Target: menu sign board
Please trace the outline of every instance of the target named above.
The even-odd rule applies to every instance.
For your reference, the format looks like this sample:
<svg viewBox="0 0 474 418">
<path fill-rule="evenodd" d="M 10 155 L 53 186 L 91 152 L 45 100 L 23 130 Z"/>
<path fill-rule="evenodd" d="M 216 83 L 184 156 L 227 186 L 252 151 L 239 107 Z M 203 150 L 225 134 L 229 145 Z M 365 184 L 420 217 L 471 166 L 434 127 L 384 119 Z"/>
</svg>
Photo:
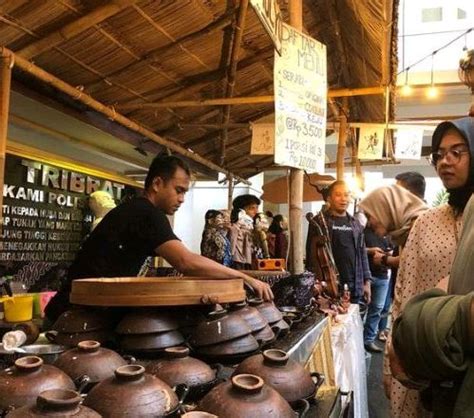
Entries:
<svg viewBox="0 0 474 418">
<path fill-rule="evenodd" d="M 288 25 L 283 24 L 282 37 L 282 56 L 275 55 L 274 78 L 276 127 L 275 132 L 275 163 L 306 170 L 310 172 L 324 172 L 325 154 L 325 140 L 327 105 L 327 79 L 326 46 Z"/>
<path fill-rule="evenodd" d="M 277 0 L 251 0 L 251 4 L 263 26 L 271 38 L 278 53 L 281 53 L 282 20 L 281 12 L 278 5 Z"/>
<path fill-rule="evenodd" d="M 2 211 L 3 219 L 3 226 L 0 236 L 0 275 L 13 275 L 17 279 L 31 285 L 50 268 L 59 265 L 68 265 L 74 258 L 83 240 L 89 231 L 92 220 L 92 214 L 88 207 L 87 196 L 97 190 L 106 190 L 117 202 L 123 198 L 125 185 L 114 182 L 23 158 L 8 155 L 6 161 Z"/>
</svg>

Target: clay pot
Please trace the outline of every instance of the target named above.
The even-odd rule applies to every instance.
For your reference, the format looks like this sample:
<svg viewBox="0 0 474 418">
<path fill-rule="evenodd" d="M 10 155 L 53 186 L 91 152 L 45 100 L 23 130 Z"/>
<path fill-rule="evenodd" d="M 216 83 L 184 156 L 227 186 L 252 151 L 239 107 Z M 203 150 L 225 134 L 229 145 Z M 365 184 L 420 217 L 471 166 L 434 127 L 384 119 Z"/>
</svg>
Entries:
<svg viewBox="0 0 474 418">
<path fill-rule="evenodd" d="M 125 417 L 129 418 L 138 417 L 163 417 L 174 411 L 178 408 L 179 404 L 178 398 L 171 388 L 161 380 L 149 374 L 145 373 L 144 367 L 137 365 L 128 365 L 117 368 L 115 375 L 99 383 L 90 391 L 85 400 L 84 405 L 88 406 L 96 411 L 104 417 L 109 417 L 118 418 Z"/>
<path fill-rule="evenodd" d="M 264 346 L 272 342 L 276 339 L 276 335 L 272 329 L 268 324 L 264 328 L 258 331 L 253 333 L 254 338 L 258 341 L 261 346 Z"/>
<path fill-rule="evenodd" d="M 237 315 L 246 321 L 250 328 L 253 333 L 259 331 L 269 324 L 264 317 L 260 313 L 255 307 L 248 306 L 246 302 L 242 302 L 235 304 L 231 305 L 230 310 L 231 310 L 230 315 Z"/>
<path fill-rule="evenodd" d="M 287 334 L 289 331 L 291 326 L 286 320 L 282 319 L 270 325 L 275 334 L 279 336 L 283 336 Z"/>
<path fill-rule="evenodd" d="M 141 334 L 158 333 L 175 330 L 179 329 L 179 324 L 176 318 L 170 314 L 159 310 L 144 309 L 134 311 L 124 316 L 117 326 L 115 330 L 117 334 Z"/>
<path fill-rule="evenodd" d="M 251 299 L 249 302 L 250 306 L 254 306 L 267 321 L 271 325 L 283 319 L 283 315 L 274 304 L 273 302 L 264 302 L 260 299 Z"/>
<path fill-rule="evenodd" d="M 37 398 L 35 406 L 25 406 L 8 413 L 7 418 L 24 418 L 47 417 L 63 417 L 86 418 L 98 418 L 102 417 L 98 413 L 87 407 L 80 405 L 82 399 L 78 392 L 69 390 L 57 389 L 43 391 Z"/>
<path fill-rule="evenodd" d="M 162 350 L 166 348 L 180 345 L 184 343 L 184 338 L 179 331 L 168 331 L 168 332 L 148 334 L 124 335 L 120 338 L 120 347 L 124 350 L 131 352 L 154 351 Z"/>
<path fill-rule="evenodd" d="M 232 356 L 234 355 L 253 352 L 259 348 L 259 342 L 250 334 L 235 339 L 216 344 L 199 347 L 195 351 L 201 355 L 217 358 L 223 356 Z"/>
<path fill-rule="evenodd" d="M 65 311 L 63 314 L 62 313 L 53 325 L 51 329 L 60 333 L 72 334 L 109 329 L 113 329 L 113 320 L 109 311 L 92 309 L 77 309 Z"/>
<path fill-rule="evenodd" d="M 127 364 L 127 361 L 114 351 L 101 347 L 100 343 L 96 341 L 83 341 L 78 344 L 76 348 L 68 350 L 59 356 L 54 365 L 65 372 L 76 382 L 85 376 L 89 377 L 89 383 L 92 385 L 113 376 L 115 370 L 119 367 Z"/>
<path fill-rule="evenodd" d="M 199 347 L 217 344 L 231 340 L 251 334 L 251 330 L 246 321 L 237 315 L 228 315 L 226 310 L 213 311 L 207 316 L 207 320 L 199 323 L 195 328 L 190 339 L 191 346 Z"/>
<path fill-rule="evenodd" d="M 96 341 L 102 344 L 109 342 L 112 338 L 110 332 L 107 330 L 99 330 L 95 331 L 90 331 L 74 333 L 65 333 L 54 331 L 48 331 L 44 334 L 48 340 L 56 344 L 61 345 L 68 347 L 76 347 L 79 342 L 84 341 Z"/>
<path fill-rule="evenodd" d="M 219 418 L 218 416 L 207 412 L 200 411 L 194 410 L 196 411 L 190 411 L 186 413 L 181 415 L 181 418 Z"/>
<path fill-rule="evenodd" d="M 45 365 L 40 357 L 33 356 L 27 356 L 16 360 L 15 365 L 0 372 L 0 410 L 6 410 L 12 407 L 15 408 L 34 405 L 39 394 L 45 390 L 56 389 L 63 389 L 74 390 L 75 386 L 71 378 L 59 369 L 51 365 Z"/>
<path fill-rule="evenodd" d="M 217 386 L 210 392 L 198 403 L 198 409 L 217 415 L 221 418 L 251 418 L 260 417 L 283 418 L 295 418 L 296 414 L 291 408 L 289 404 L 272 388 L 264 383 L 263 379 L 257 376 L 249 374 L 241 374 L 232 377 L 231 381 L 222 383 Z"/>
<path fill-rule="evenodd" d="M 252 373 L 261 377 L 269 385 L 279 392 L 288 402 L 292 403 L 302 399 L 310 399 L 314 397 L 317 389 L 323 382 L 319 378 L 317 385 L 313 380 L 310 372 L 306 370 L 299 364 L 290 358 L 286 352 L 276 349 L 272 349 L 263 351 L 263 354 L 258 354 L 245 359 L 237 368 L 233 374 L 236 375 L 243 373 Z"/>
<path fill-rule="evenodd" d="M 202 361 L 189 356 L 190 350 L 186 347 L 172 347 L 164 350 L 165 358 L 162 360 L 150 362 L 146 367 L 147 372 L 159 378 L 172 387 L 182 384 L 188 386 L 189 392 L 186 399 L 195 399 L 201 397 L 211 389 L 217 382 L 217 372 L 216 368 L 212 368 Z"/>
</svg>

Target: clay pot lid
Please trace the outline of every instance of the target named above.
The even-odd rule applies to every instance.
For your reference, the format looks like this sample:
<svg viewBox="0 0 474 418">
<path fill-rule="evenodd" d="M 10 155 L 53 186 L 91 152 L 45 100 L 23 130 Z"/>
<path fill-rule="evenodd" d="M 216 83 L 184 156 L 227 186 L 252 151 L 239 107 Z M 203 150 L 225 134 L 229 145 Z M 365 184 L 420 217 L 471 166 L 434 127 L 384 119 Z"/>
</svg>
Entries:
<svg viewBox="0 0 474 418">
<path fill-rule="evenodd" d="M 144 376 L 145 372 L 145 368 L 140 365 L 134 364 L 132 365 L 127 365 L 121 366 L 116 369 L 114 373 L 117 379 L 125 381 L 129 381 L 140 380 Z"/>
<path fill-rule="evenodd" d="M 100 342 L 92 340 L 83 340 L 85 341 L 80 341 L 77 345 L 78 349 L 83 352 L 90 353 L 99 351 L 99 350 L 101 346 Z"/>
<path fill-rule="evenodd" d="M 36 403 L 39 409 L 44 410 L 69 410 L 74 409 L 78 407 L 82 401 L 80 394 L 76 391 L 63 389 L 52 389 L 41 392 L 37 399 Z"/>
<path fill-rule="evenodd" d="M 272 365 L 279 366 L 284 366 L 288 363 L 289 357 L 288 353 L 282 350 L 276 349 L 269 349 L 263 351 L 264 362 L 269 363 Z"/>
<path fill-rule="evenodd" d="M 169 313 L 155 309 L 144 309 L 146 308 L 133 311 L 124 316 L 117 326 L 115 331 L 119 334 L 139 334 L 158 333 L 176 330 L 179 328 L 179 323 L 176 317 Z"/>
<path fill-rule="evenodd" d="M 232 377 L 231 380 L 233 388 L 248 394 L 255 393 L 259 393 L 262 389 L 264 385 L 264 380 L 257 375 L 249 374 L 239 374 Z"/>
<path fill-rule="evenodd" d="M 176 346 L 174 347 L 170 347 L 165 349 L 164 352 L 166 357 L 169 358 L 174 359 L 185 358 L 189 356 L 190 354 L 190 350 L 188 347 L 182 346 Z"/>
<path fill-rule="evenodd" d="M 32 372 L 41 368 L 44 363 L 43 359 L 37 356 L 25 356 L 15 360 L 15 365 L 18 370 L 24 372 Z"/>
</svg>

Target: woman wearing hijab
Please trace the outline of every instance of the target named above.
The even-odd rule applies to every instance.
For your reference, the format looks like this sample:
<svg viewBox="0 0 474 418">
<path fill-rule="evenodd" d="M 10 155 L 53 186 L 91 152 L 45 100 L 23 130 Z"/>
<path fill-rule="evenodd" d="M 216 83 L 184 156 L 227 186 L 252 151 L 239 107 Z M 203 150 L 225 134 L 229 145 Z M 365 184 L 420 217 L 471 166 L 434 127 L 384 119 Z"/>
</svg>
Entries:
<svg viewBox="0 0 474 418">
<path fill-rule="evenodd" d="M 472 116 L 439 124 L 433 133 L 431 162 L 449 194 L 448 203 L 428 210 L 419 216 L 414 224 L 401 255 L 400 266 L 395 287 L 395 296 L 392 309 L 392 319 L 397 320 L 409 299 L 426 290 L 434 288 L 440 280 L 450 274 L 461 232 L 463 211 L 472 193 L 474 184 L 474 122 Z M 387 355 L 384 360 L 384 380 L 386 391 L 390 396 L 392 417 L 415 418 L 432 415 L 421 404 L 419 391 L 407 388 L 391 377 L 389 362 Z"/>
</svg>

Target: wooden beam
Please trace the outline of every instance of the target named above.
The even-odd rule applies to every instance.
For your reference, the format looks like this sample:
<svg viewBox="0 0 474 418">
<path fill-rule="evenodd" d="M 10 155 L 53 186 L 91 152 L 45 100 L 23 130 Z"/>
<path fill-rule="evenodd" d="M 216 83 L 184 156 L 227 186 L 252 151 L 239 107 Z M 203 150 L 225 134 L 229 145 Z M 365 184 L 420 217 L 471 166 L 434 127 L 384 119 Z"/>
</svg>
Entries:
<svg viewBox="0 0 474 418">
<path fill-rule="evenodd" d="M 176 101 L 172 102 L 144 103 L 135 103 L 116 105 L 116 109 L 123 110 L 148 109 L 152 109 L 168 107 L 179 107 L 214 106 L 241 105 L 272 103 L 274 102 L 274 95 L 267 95 L 265 96 L 257 96 L 213 99 L 193 100 Z M 361 96 L 366 95 L 378 95 L 384 93 L 384 87 L 369 87 L 365 88 L 343 89 L 328 90 L 328 98 L 341 97 Z"/>
<path fill-rule="evenodd" d="M 112 0 L 98 7 L 91 12 L 42 38 L 28 45 L 17 52 L 20 55 L 25 58 L 30 59 L 38 55 L 51 49 L 61 43 L 81 33 L 112 16 L 120 12 L 124 9 L 137 2 L 139 0 Z"/>
<path fill-rule="evenodd" d="M 138 133 L 158 144 L 170 149 L 172 151 L 177 153 L 217 172 L 221 172 L 227 175 L 234 175 L 227 170 L 193 152 L 173 142 L 161 137 L 150 130 L 129 119 L 117 112 L 112 108 L 106 106 L 84 93 L 80 90 L 68 84 L 21 57 L 15 55 L 15 65 L 22 70 L 41 80 L 43 82 L 52 86 L 98 112 L 108 117 L 110 120 L 115 121 L 129 129 Z M 237 176 L 233 177 L 248 184 L 247 181 Z M 10 51 L 4 49 L 7 53 Z"/>
<path fill-rule="evenodd" d="M 304 273 L 304 262 L 303 264 L 304 254 L 302 221 L 303 215 L 303 193 L 304 173 L 302 169 L 291 168 L 289 178 L 289 212 L 290 246 L 289 264 L 291 273 L 298 275 Z M 290 0 L 289 6 L 290 18 L 290 23 L 296 30 L 303 31 L 303 0 Z"/>
<path fill-rule="evenodd" d="M 213 124 L 185 123 L 178 123 L 177 125 L 178 129 L 193 128 L 199 128 L 212 130 L 231 129 L 251 129 L 250 123 L 231 123 L 221 124 L 217 123 Z"/>
<path fill-rule="evenodd" d="M 6 150 L 8 123 L 10 98 L 11 77 L 14 60 L 13 54 L 9 53 L 2 49 L 0 56 L 0 192 L 0 209 L 2 209 L 3 199 L 3 193 L 5 173 Z M 2 232 L 3 218 L 2 211 L 0 210 L 0 234 Z"/>
<path fill-rule="evenodd" d="M 96 144 L 92 144 L 74 136 L 61 132 L 49 127 L 33 121 L 11 113 L 9 122 L 21 127 L 39 132 L 55 138 L 61 141 L 80 145 L 81 148 L 88 149 L 95 153 L 100 155 L 104 158 L 144 170 L 148 170 L 148 163 L 144 163 L 129 157 L 129 156 L 120 154 Z"/>
<path fill-rule="evenodd" d="M 233 98 L 236 79 L 237 63 L 238 65 L 240 46 L 242 41 L 249 1 L 247 0 L 241 0 L 238 15 L 237 22 L 234 29 L 234 33 L 231 50 L 230 60 L 227 72 L 227 78 L 225 96 L 227 98 Z M 228 139 L 228 129 L 225 128 L 222 133 L 220 163 L 222 166 L 225 162 L 226 152 L 226 146 Z M 231 111 L 231 105 L 226 105 L 223 110 L 222 115 L 222 120 L 223 124 L 229 123 Z"/>
<path fill-rule="evenodd" d="M 344 161 L 348 130 L 347 122 L 348 116 L 348 110 L 349 108 L 348 103 L 348 99 L 344 98 L 342 107 L 342 111 L 339 120 L 339 130 L 337 150 L 337 180 L 344 180 Z"/>
</svg>

